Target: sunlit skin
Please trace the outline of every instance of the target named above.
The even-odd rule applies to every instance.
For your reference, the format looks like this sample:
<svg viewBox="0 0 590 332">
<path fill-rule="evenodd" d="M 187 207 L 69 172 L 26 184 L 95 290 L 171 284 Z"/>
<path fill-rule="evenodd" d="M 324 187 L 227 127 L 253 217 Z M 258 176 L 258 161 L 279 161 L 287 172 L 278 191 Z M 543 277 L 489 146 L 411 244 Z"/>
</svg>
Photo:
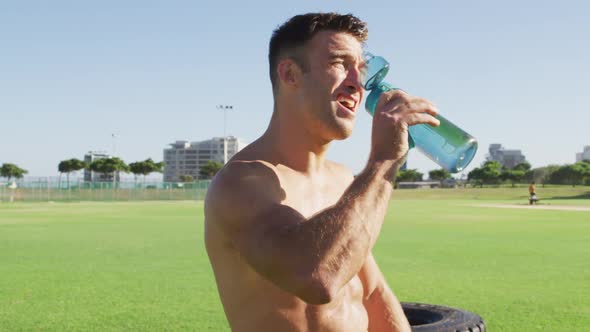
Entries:
<svg viewBox="0 0 590 332">
<path fill-rule="evenodd" d="M 354 177 L 348 169 L 324 158 L 331 141 L 348 138 L 352 132 L 363 94 L 360 82 L 362 66 L 362 45 L 354 36 L 342 32 L 320 31 L 305 45 L 305 53 L 309 62 L 308 68 L 302 68 L 293 60 L 285 57 L 277 64 L 278 88 L 275 94 L 275 110 L 267 131 L 258 139 L 236 155 L 212 181 L 205 203 L 205 234 L 207 250 L 214 271 L 219 293 L 232 331 L 409 331 L 409 325 L 398 303 L 370 251 L 378 237 L 392 191 L 392 181 L 407 152 L 407 126 L 419 123 L 437 124 L 435 107 L 427 101 L 398 92 L 388 92 L 380 99 L 374 118 L 370 158 L 364 171 Z"/>
</svg>

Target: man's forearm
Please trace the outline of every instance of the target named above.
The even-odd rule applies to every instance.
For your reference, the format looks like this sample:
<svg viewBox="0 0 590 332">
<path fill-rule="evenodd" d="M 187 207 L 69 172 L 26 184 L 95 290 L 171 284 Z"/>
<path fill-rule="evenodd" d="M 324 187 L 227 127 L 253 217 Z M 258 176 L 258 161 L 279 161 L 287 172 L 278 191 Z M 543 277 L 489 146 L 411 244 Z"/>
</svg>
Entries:
<svg viewBox="0 0 590 332">
<path fill-rule="evenodd" d="M 316 260 L 309 263 L 317 269 L 318 274 L 329 277 L 329 283 L 339 289 L 343 286 L 359 272 L 368 253 L 371 249 L 378 237 L 385 214 L 387 210 L 393 187 L 392 181 L 395 171 L 390 165 L 380 164 L 374 164 L 369 166 L 358 175 L 335 205 L 319 213 L 300 225 L 296 231 L 298 239 L 312 239 L 309 248 L 313 250 L 308 257 Z"/>
<path fill-rule="evenodd" d="M 317 216 L 320 217 L 332 216 L 338 218 L 334 220 L 339 224 L 334 226 L 345 226 L 362 229 L 368 236 L 368 241 L 369 247 L 372 247 L 376 241 L 385 215 L 389 204 L 393 187 L 393 183 L 389 178 L 389 171 L 386 167 L 379 165 L 371 165 L 358 175 L 342 196 L 340 200 L 332 207 L 324 211 L 325 216 Z M 360 233 L 356 233 L 352 240 L 356 239 Z"/>
<path fill-rule="evenodd" d="M 257 217 L 262 219 L 271 218 L 273 222 L 260 225 L 272 225 L 272 227 L 248 228 L 252 235 L 247 237 L 240 237 L 244 242 L 235 244 L 247 248 L 256 248 L 248 257 L 250 263 L 263 275 L 284 289 L 297 295 L 309 303 L 319 304 L 328 303 L 360 270 L 370 250 L 377 239 L 390 200 L 393 187 L 392 180 L 396 170 L 392 163 L 372 163 L 355 178 L 336 203 L 312 216 L 307 218 L 296 210 L 287 206 L 278 204 Z"/>
</svg>

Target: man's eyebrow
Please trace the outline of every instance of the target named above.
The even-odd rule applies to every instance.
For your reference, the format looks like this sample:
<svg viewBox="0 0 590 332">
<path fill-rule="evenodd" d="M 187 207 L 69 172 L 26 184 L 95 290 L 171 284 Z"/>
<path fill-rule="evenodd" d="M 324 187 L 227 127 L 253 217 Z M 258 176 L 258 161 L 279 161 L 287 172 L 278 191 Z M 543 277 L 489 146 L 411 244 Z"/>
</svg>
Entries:
<svg viewBox="0 0 590 332">
<path fill-rule="evenodd" d="M 329 56 L 332 58 L 338 58 L 336 57 L 343 58 L 354 58 L 354 57 L 350 52 L 344 51 L 330 51 L 330 52 Z"/>
<path fill-rule="evenodd" d="M 339 51 L 335 50 L 337 51 L 330 51 L 329 56 L 330 59 L 334 59 L 338 58 L 345 59 L 351 61 L 355 60 L 356 58 L 356 56 L 350 52 L 346 51 Z M 365 61 L 364 59 L 361 59 L 361 65 L 364 65 Z"/>
<path fill-rule="evenodd" d="M 346 51 L 330 51 L 330 52 L 329 56 L 330 60 L 341 58 L 339 59 L 345 59 L 349 61 L 353 61 L 356 57 L 351 53 Z M 366 66 L 366 60 L 363 58 L 360 59 L 359 66 L 361 68 L 365 68 Z"/>
</svg>

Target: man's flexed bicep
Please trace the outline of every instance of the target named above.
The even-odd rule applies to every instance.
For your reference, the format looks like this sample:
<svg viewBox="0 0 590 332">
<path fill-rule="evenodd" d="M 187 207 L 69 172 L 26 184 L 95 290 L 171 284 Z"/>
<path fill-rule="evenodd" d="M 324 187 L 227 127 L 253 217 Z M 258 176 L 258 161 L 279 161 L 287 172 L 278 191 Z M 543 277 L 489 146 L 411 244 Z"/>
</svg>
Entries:
<svg viewBox="0 0 590 332">
<path fill-rule="evenodd" d="M 307 218 L 291 207 L 281 204 L 286 197 L 282 189 L 277 171 L 269 163 L 257 162 L 232 162 L 218 174 L 210 187 L 205 206 L 206 224 L 215 223 L 220 227 L 239 253 L 256 271 L 279 287 L 312 304 L 321 304 L 330 302 L 350 280 L 358 274 L 368 253 L 378 236 L 391 193 L 391 184 L 385 175 L 390 168 L 369 167 L 358 175 L 336 203 Z"/>
<path fill-rule="evenodd" d="M 307 238 L 298 239 L 298 226 L 307 220 L 299 212 L 280 203 L 285 199 L 285 193 L 281 187 L 279 178 L 272 166 L 262 162 L 233 162 L 221 171 L 210 186 L 205 203 L 206 224 L 214 223 L 221 228 L 236 250 L 254 270 L 279 287 L 311 303 L 320 301 L 322 287 L 312 277 L 315 267 L 311 257 L 305 245 L 314 240 Z"/>
</svg>

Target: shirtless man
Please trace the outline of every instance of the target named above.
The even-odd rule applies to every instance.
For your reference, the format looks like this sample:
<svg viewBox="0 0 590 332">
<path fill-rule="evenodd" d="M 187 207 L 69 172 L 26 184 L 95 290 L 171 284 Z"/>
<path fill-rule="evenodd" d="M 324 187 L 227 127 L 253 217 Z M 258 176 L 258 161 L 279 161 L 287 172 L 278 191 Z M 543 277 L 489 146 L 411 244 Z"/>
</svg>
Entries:
<svg viewBox="0 0 590 332">
<path fill-rule="evenodd" d="M 366 23 L 351 15 L 323 14 L 307 14 L 293 17 L 274 32 L 270 42 L 269 60 L 274 99 L 274 112 L 267 130 L 261 137 L 234 156 L 212 181 L 205 203 L 205 232 L 206 246 L 226 315 L 233 331 L 410 331 L 409 324 L 398 301 L 389 287 L 371 252 L 379 234 L 393 189 L 392 183 L 399 167 L 404 163 L 408 149 L 407 134 L 408 126 L 421 123 L 438 125 L 435 107 L 428 101 L 410 96 L 400 91 L 387 92 L 380 98 L 373 120 L 370 156 L 364 170 L 355 177 L 348 169 L 325 158 L 330 142 L 350 137 L 363 95 L 361 80 L 364 66 L 362 47 L 367 37 Z"/>
</svg>

